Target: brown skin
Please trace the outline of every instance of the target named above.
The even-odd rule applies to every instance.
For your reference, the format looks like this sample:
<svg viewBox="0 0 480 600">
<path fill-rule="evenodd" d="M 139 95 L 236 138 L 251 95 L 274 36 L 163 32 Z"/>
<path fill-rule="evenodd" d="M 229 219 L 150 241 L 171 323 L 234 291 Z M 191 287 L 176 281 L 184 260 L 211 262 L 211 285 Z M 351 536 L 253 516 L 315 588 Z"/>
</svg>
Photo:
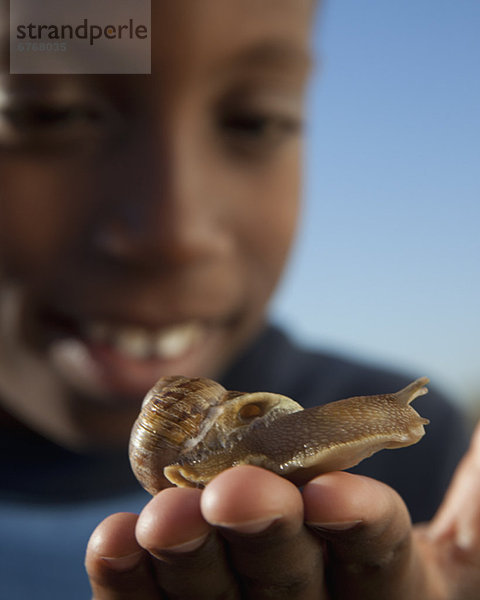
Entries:
<svg viewBox="0 0 480 600">
<path fill-rule="evenodd" d="M 3 407 L 20 421 L 68 446 L 126 445 L 146 373 L 217 376 L 260 327 L 269 296 L 281 272 L 295 228 L 299 190 L 300 138 L 291 125 L 301 120 L 301 101 L 308 68 L 308 40 L 313 5 L 304 0 L 184 0 L 177 2 L 154 2 L 153 76 L 120 77 L 6 77 L 3 82 L 30 91 L 42 87 L 56 98 L 63 88 L 100 115 L 100 120 L 68 121 L 56 133 L 48 127 L 36 144 L 0 133 L 0 387 Z M 92 535 L 85 560 L 96 600 L 177 598 L 374 599 L 474 600 L 480 585 L 480 432 L 464 461 L 435 522 L 413 532 L 405 505 L 393 490 L 373 480 L 344 473 L 327 474 L 313 480 L 301 492 L 289 482 L 257 467 L 243 466 L 222 473 L 202 490 L 169 488 L 150 501 L 139 516 L 125 513 L 109 516 Z M 148 365 L 110 353 L 102 363 L 103 385 L 73 375 L 52 359 L 51 347 L 92 318 L 153 329 L 195 318 L 205 324 L 206 338 L 186 356 Z M 45 311 L 67 313 L 58 332 L 45 317 Z M 276 51 L 266 51 L 266 42 L 275 41 Z"/>
<path fill-rule="evenodd" d="M 155 4 L 151 76 L 69 77 L 7 77 L 4 87 L 9 96 L 38 94 L 40 102 L 93 110 L 100 117 L 57 118 L 56 128 L 36 118 L 34 125 L 14 128 L 8 119 L 0 141 L 0 179 L 3 185 L 0 212 L 0 257 L 3 274 L 0 291 L 1 389 L 4 405 L 22 421 L 67 445 L 125 444 L 142 396 L 160 375 L 180 373 L 216 377 L 260 327 L 267 302 L 282 271 L 295 228 L 298 209 L 303 93 L 309 69 L 308 37 L 312 7 L 308 1 L 298 7 L 286 0 L 274 12 L 270 1 L 261 9 L 250 3 L 190 2 L 186 13 L 170 3 Z M 89 384 L 63 372 L 51 357 L 54 326 L 66 327 L 63 337 L 97 319 L 118 327 L 135 326 L 150 331 L 194 320 L 204 326 L 204 338 L 186 358 L 160 361 L 148 379 L 136 377 L 140 361 L 125 361 L 117 356 L 101 365 L 105 389 L 90 391 Z M 33 404 L 21 385 L 24 371 L 35 359 L 40 400 Z M 8 298 L 14 292 L 18 298 L 14 329 L 10 325 Z M 230 35 L 235 23 L 245 23 L 240 36 Z M 53 313 L 53 325 L 43 317 L 46 311 Z M 261 24 L 267 14 L 272 14 L 267 29 Z"/>
</svg>

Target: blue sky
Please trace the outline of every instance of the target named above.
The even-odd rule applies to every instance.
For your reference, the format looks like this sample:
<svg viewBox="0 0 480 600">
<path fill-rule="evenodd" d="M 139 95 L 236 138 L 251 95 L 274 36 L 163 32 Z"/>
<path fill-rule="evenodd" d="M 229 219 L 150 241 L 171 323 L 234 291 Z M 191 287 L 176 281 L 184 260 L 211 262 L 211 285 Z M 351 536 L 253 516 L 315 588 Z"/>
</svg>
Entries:
<svg viewBox="0 0 480 600">
<path fill-rule="evenodd" d="M 480 1 L 405 0 L 390 3 L 383 0 L 327 0 L 325 10 L 315 27 L 315 49 L 321 60 L 310 87 L 305 168 L 304 212 L 297 243 L 288 270 L 273 305 L 273 315 L 300 339 L 310 344 L 385 363 L 416 375 L 426 375 L 462 401 L 480 393 Z"/>
</svg>

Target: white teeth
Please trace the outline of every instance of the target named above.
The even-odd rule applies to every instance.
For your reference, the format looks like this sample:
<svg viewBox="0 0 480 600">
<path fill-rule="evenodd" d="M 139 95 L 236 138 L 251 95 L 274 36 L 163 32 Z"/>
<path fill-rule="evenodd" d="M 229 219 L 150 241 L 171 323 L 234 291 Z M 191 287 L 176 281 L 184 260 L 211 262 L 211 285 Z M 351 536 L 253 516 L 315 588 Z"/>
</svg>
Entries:
<svg viewBox="0 0 480 600">
<path fill-rule="evenodd" d="M 172 328 L 163 332 L 158 333 L 155 340 L 155 352 L 158 358 L 174 358 L 183 354 L 188 348 L 197 339 L 199 332 L 200 334 L 199 327 L 195 324 L 186 324 L 186 325 Z"/>
<path fill-rule="evenodd" d="M 122 354 L 131 358 L 142 359 L 150 358 L 171 359 L 182 355 L 201 337 L 203 329 L 200 324 L 192 322 L 170 327 L 153 332 L 137 327 L 128 326 L 119 327 L 102 322 L 92 322 L 86 328 L 87 338 L 96 343 L 105 343 L 109 344 Z"/>
<path fill-rule="evenodd" d="M 150 336 L 140 329 L 136 328 L 123 328 L 114 332 L 113 344 L 117 350 L 128 356 L 141 359 L 150 357 L 152 353 L 152 342 Z"/>
</svg>

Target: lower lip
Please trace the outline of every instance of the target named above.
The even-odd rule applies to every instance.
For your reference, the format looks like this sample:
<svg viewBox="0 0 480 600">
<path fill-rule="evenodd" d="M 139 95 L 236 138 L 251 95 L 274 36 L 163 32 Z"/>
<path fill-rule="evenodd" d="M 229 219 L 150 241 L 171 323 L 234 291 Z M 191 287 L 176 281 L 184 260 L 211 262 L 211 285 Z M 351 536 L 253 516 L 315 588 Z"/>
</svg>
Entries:
<svg viewBox="0 0 480 600">
<path fill-rule="evenodd" d="M 139 359 L 127 356 L 108 344 L 95 343 L 75 338 L 54 340 L 50 346 L 50 354 L 57 371 L 66 382 L 78 391 L 102 402 L 129 403 L 134 402 L 139 404 L 146 393 L 154 384 L 159 377 L 167 375 L 176 375 L 197 376 L 204 375 L 208 367 L 207 359 L 219 350 L 219 331 L 206 333 L 177 357 L 165 359 L 159 358 Z"/>
</svg>

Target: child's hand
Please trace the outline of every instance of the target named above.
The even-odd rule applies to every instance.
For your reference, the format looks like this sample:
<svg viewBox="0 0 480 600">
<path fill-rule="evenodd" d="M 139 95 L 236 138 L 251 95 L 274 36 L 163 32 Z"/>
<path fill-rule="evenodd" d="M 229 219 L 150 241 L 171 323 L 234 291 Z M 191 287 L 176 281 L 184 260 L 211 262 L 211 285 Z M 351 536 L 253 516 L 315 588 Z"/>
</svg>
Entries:
<svg viewBox="0 0 480 600">
<path fill-rule="evenodd" d="M 220 474 L 204 490 L 172 488 L 163 491 L 146 506 L 139 517 L 127 513 L 112 515 L 99 525 L 89 543 L 86 562 L 96 600 L 118 600 L 247 598 L 304 599 L 473 600 L 478 597 L 480 586 L 480 426 L 469 451 L 458 469 L 444 504 L 432 524 L 412 529 L 405 504 L 392 489 L 374 480 L 341 472 L 322 475 L 306 485 L 302 493 L 291 483 L 267 471 L 251 466 L 238 467 Z"/>
</svg>

